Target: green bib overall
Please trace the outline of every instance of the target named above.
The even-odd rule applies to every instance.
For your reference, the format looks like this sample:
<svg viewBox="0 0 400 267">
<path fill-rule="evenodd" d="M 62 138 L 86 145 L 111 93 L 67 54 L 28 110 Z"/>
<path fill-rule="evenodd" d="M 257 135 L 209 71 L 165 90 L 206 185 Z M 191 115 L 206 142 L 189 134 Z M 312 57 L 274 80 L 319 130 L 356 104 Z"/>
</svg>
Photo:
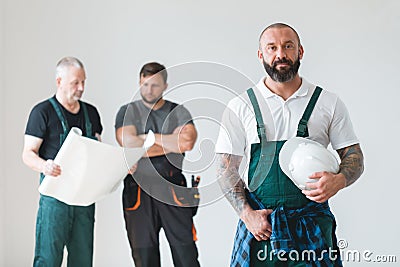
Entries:
<svg viewBox="0 0 400 267">
<path fill-rule="evenodd" d="M 94 204 L 86 207 L 68 205 L 52 197 L 40 195 L 39 207 L 36 226 L 36 234 L 35 255 L 33 267 L 54 267 L 61 266 L 64 252 L 64 246 L 66 246 L 68 253 L 67 266 L 71 267 L 75 266 L 92 267 L 94 218 L 95 208 Z M 61 108 L 54 98 L 50 98 L 49 101 L 55 110 L 63 128 L 63 132 L 60 136 L 60 149 L 69 132 L 70 128 Z M 86 105 L 80 101 L 80 106 L 83 110 L 85 121 L 86 137 L 96 139 L 92 134 L 92 125 L 90 121 Z M 44 176 L 41 172 L 40 179 L 41 184 Z"/>
<path fill-rule="evenodd" d="M 267 209 L 274 209 L 279 206 L 283 206 L 289 209 L 299 208 L 307 205 L 310 201 L 292 181 L 284 174 L 279 165 L 279 153 L 286 140 L 280 141 L 267 141 L 265 126 L 259 106 L 252 87 L 247 92 L 255 112 L 258 136 L 261 142 L 252 144 L 251 149 L 249 170 L 248 174 L 249 180 L 249 190 L 252 191 Z M 251 266 L 306 266 L 306 262 L 300 261 L 283 261 L 271 252 L 272 250 L 269 240 L 259 242 L 254 239 L 251 245 Z M 322 90 L 319 86 L 314 92 L 299 123 L 297 134 L 298 137 L 309 137 L 307 124 L 315 105 Z M 322 230 L 327 244 L 332 248 L 332 219 L 329 217 L 318 217 L 317 222 Z M 267 257 L 261 261 L 257 258 L 257 254 L 261 249 Z M 296 225 L 289 222 L 289 228 L 293 231 Z"/>
</svg>

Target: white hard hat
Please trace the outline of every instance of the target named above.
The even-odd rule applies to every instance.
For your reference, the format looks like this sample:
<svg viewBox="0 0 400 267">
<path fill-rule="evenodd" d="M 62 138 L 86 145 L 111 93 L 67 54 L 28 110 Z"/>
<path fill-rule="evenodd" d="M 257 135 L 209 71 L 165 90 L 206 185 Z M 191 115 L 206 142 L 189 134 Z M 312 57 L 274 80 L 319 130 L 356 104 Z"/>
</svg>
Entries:
<svg viewBox="0 0 400 267">
<path fill-rule="evenodd" d="M 315 172 L 325 171 L 335 173 L 339 172 L 339 164 L 335 156 L 327 149 L 317 142 L 304 138 L 298 137 L 294 137 L 285 142 L 279 154 L 279 163 L 282 170 L 300 189 L 306 189 L 306 182 L 315 182 L 319 179 L 310 179 L 309 176 Z"/>
</svg>

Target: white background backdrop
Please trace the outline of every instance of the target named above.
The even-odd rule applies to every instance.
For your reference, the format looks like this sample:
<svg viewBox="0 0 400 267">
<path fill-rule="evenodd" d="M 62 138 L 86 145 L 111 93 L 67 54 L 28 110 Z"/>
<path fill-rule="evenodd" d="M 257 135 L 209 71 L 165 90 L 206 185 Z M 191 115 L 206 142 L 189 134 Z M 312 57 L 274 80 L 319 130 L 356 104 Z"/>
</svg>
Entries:
<svg viewBox="0 0 400 267">
<path fill-rule="evenodd" d="M 371 250 L 373 257 L 379 255 L 395 255 L 400 262 L 398 239 L 400 235 L 397 207 L 399 193 L 398 154 L 400 150 L 398 139 L 400 133 L 398 95 L 400 82 L 399 67 L 400 2 L 396 0 L 313 1 L 309 0 L 297 1 L 203 1 L 116 1 L 1 0 L 0 5 L 0 126 L 1 163 L 0 176 L 0 266 L 30 266 L 33 258 L 35 221 L 38 198 L 38 175 L 23 165 L 21 158 L 24 130 L 28 114 L 33 105 L 55 93 L 54 70 L 56 62 L 63 56 L 72 55 L 81 59 L 87 68 L 87 84 L 84 100 L 95 104 L 100 111 L 104 128 L 103 142 L 116 145 L 113 126 L 117 109 L 136 93 L 140 66 L 149 61 L 159 61 L 169 66 L 195 61 L 211 61 L 230 66 L 247 76 L 255 84 L 263 74 L 263 69 L 256 58 L 258 35 L 265 26 L 278 20 L 293 25 L 300 35 L 306 52 L 299 72 L 310 81 L 338 94 L 347 105 L 365 154 L 366 172 L 355 185 L 341 192 L 330 201 L 338 222 L 338 237 L 347 240 L 349 250 Z M 198 230 L 200 259 L 202 266 L 228 266 L 237 217 L 225 199 L 201 208 L 195 219 Z M 94 266 L 133 266 L 125 233 L 120 204 L 120 190 L 97 204 Z M 169 251 L 163 236 L 161 243 L 164 266 L 171 266 Z M 348 262 L 345 266 L 397 266 L 399 263 L 385 264 L 362 262 L 358 263 Z M 197 130 L 205 137 L 215 136 L 213 129 L 200 125 Z M 203 179 L 212 183 L 216 171 L 209 169 Z M 180 102 L 186 101 L 187 93 L 170 98 Z M 195 97 L 202 95 L 201 87 L 190 96 Z"/>
</svg>

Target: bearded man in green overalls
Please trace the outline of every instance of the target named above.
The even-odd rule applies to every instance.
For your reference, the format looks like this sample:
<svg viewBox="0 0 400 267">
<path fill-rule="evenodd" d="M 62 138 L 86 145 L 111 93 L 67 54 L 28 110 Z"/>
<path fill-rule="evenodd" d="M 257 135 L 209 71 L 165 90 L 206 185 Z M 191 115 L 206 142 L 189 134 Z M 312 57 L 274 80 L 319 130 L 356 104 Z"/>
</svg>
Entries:
<svg viewBox="0 0 400 267">
<path fill-rule="evenodd" d="M 40 172 L 40 183 L 46 174 L 55 177 L 60 175 L 63 167 L 55 164 L 53 160 L 67 136 L 71 127 L 77 127 L 81 129 L 84 136 L 99 140 L 102 129 L 99 113 L 95 107 L 80 100 L 83 93 L 86 77 L 83 64 L 77 59 L 73 57 L 65 57 L 58 62 L 56 69 L 56 79 L 57 91 L 54 96 L 36 105 L 32 110 L 29 117 L 25 133 L 23 156 L 24 163 L 34 170 Z M 68 205 L 52 197 L 41 195 L 39 205 L 36 227 L 36 235 L 35 256 L 33 266 L 46 267 L 44 266 L 54 267 L 61 266 L 65 247 L 68 252 L 67 266 L 92 267 L 93 250 L 94 218 L 95 209 L 94 204 L 86 207 Z"/>
<path fill-rule="evenodd" d="M 255 86 L 229 102 L 222 119 L 222 125 L 216 146 L 216 151 L 219 160 L 218 173 L 219 183 L 225 195 L 240 217 L 230 266 L 240 267 L 251 266 L 342 266 L 336 245 L 335 229 L 336 225 L 335 219 L 329 208 L 328 200 L 340 190 L 354 183 L 363 172 L 363 155 L 345 105 L 336 95 L 310 83 L 297 73 L 305 50 L 296 31 L 291 26 L 281 23 L 276 23 L 267 27 L 260 35 L 258 57 L 268 74 Z M 317 182 L 307 184 L 308 190 L 300 190 L 282 171 L 278 163 L 279 153 L 285 141 L 295 136 L 313 139 L 326 147 L 330 144 L 339 154 L 341 161 L 339 173 L 318 172 L 309 176 Z M 239 168 L 242 163 L 245 168 Z"/>
</svg>

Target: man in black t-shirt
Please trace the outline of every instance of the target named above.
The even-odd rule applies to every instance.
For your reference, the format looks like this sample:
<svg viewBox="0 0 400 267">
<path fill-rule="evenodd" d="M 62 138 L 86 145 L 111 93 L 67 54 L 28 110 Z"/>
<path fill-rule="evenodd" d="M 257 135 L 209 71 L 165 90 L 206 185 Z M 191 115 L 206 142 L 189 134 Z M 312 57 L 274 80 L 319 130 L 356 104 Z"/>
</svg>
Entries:
<svg viewBox="0 0 400 267">
<path fill-rule="evenodd" d="M 58 62 L 56 69 L 56 82 L 57 90 L 54 96 L 36 105 L 30 113 L 26 128 L 24 141 L 23 158 L 24 163 L 34 170 L 40 172 L 40 183 L 46 174 L 56 177 L 60 175 L 63 167 L 56 164 L 53 161 L 71 127 L 77 127 L 81 129 L 84 136 L 99 140 L 102 129 L 99 113 L 95 107 L 79 100 L 83 94 L 86 77 L 83 64 L 77 59 L 72 57 L 65 57 Z M 87 207 L 68 205 L 52 197 L 41 195 L 37 217 L 35 255 L 33 266 L 61 266 L 65 245 L 68 251 L 68 266 L 92 266 L 93 250 L 94 204 Z"/>
<path fill-rule="evenodd" d="M 128 175 L 124 180 L 123 203 L 125 224 L 134 262 L 136 267 L 160 267 L 159 238 L 159 230 L 163 228 L 171 249 L 173 261 L 176 267 L 194 267 L 199 266 L 197 248 L 195 244 L 196 238 L 192 215 L 192 208 L 188 207 L 181 202 L 186 200 L 179 197 L 186 189 L 186 180 L 182 172 L 183 153 L 192 149 L 198 136 L 189 111 L 181 105 L 163 99 L 163 93 L 167 87 L 167 73 L 164 66 L 155 62 L 144 64 L 140 72 L 140 91 L 142 99 L 128 104 L 121 107 L 116 117 L 116 139 L 121 146 L 128 147 L 140 147 L 150 130 L 155 133 L 155 143 L 138 163 L 136 170 L 133 175 Z"/>
</svg>

